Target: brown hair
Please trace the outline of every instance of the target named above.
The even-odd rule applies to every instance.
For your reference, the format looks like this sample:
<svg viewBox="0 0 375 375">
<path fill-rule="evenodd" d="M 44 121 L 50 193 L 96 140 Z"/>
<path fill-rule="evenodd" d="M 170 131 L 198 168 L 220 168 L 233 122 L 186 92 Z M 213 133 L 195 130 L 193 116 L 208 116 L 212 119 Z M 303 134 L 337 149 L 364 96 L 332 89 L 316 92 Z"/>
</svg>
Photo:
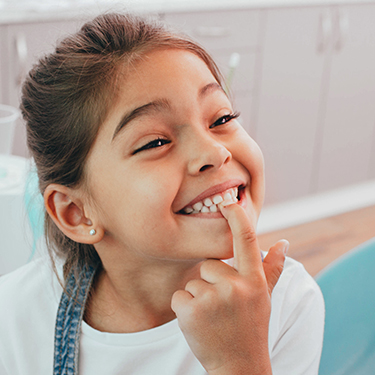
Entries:
<svg viewBox="0 0 375 375">
<path fill-rule="evenodd" d="M 85 161 L 98 132 L 99 127 L 106 117 L 116 93 L 116 80 L 121 66 L 131 62 L 153 49 L 172 48 L 188 50 L 197 55 L 204 61 L 218 82 L 222 82 L 220 74 L 213 60 L 205 50 L 187 37 L 170 31 L 161 24 L 144 18 L 121 14 L 106 14 L 97 17 L 84 25 L 77 33 L 61 41 L 54 52 L 44 57 L 33 67 L 23 85 L 22 94 L 21 111 L 26 122 L 28 146 L 37 168 L 39 181 L 39 187 L 42 194 L 49 184 L 55 183 L 75 188 L 84 182 L 84 171 Z M 72 241 L 59 230 L 47 213 L 45 213 L 45 234 L 50 255 L 53 262 L 55 254 L 65 259 L 64 278 L 72 269 L 76 269 L 84 264 L 92 264 L 100 261 L 93 246 Z"/>
</svg>

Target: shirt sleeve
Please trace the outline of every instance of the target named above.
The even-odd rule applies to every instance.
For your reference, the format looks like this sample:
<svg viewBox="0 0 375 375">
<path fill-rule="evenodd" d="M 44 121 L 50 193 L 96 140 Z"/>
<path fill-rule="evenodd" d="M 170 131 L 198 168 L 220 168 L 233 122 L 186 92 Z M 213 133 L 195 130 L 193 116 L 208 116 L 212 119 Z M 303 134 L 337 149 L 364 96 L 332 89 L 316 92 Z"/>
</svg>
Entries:
<svg viewBox="0 0 375 375">
<path fill-rule="evenodd" d="M 307 272 L 301 264 L 287 257 L 283 273 L 274 289 L 272 296 L 272 309 L 270 321 L 269 346 L 273 375 L 317 375 L 318 373 L 323 342 L 324 324 L 324 300 L 319 287 L 311 276 Z"/>
</svg>

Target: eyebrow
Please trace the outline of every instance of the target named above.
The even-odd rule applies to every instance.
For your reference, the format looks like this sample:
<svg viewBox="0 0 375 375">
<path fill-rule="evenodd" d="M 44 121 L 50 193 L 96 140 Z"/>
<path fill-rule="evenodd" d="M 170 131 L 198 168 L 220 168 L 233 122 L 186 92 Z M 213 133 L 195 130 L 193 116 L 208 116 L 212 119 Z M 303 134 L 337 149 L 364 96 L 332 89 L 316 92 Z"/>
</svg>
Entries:
<svg viewBox="0 0 375 375">
<path fill-rule="evenodd" d="M 137 118 L 142 116 L 147 115 L 154 111 L 159 111 L 163 109 L 170 109 L 172 104 L 166 99 L 159 99 L 136 108 L 123 116 L 123 117 L 117 126 L 112 137 L 112 142 L 119 132 L 131 121 Z M 201 98 L 205 96 L 209 93 L 213 91 L 220 90 L 226 95 L 222 87 L 216 82 L 213 82 L 206 85 L 199 90 L 198 97 Z"/>
<path fill-rule="evenodd" d="M 131 121 L 135 119 L 144 115 L 148 115 L 150 113 L 154 111 L 159 111 L 162 109 L 169 109 L 171 106 L 167 99 L 159 99 L 136 108 L 129 113 L 125 114 L 117 126 L 112 137 L 112 142 L 116 136 L 121 130 L 123 128 Z"/>
<path fill-rule="evenodd" d="M 214 91 L 218 90 L 223 92 L 226 96 L 224 89 L 216 82 L 211 82 L 213 83 L 210 83 L 201 88 L 198 95 L 200 98 L 204 96 L 213 91 Z"/>
</svg>

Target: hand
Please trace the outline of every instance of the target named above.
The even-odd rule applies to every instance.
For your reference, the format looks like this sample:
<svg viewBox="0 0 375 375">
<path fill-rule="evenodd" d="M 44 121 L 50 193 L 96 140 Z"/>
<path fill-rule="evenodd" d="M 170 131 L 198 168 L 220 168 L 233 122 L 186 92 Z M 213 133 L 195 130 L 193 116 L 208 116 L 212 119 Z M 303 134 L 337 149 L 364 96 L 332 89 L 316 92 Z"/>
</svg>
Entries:
<svg viewBox="0 0 375 375">
<path fill-rule="evenodd" d="M 233 236 L 235 269 L 220 260 L 210 259 L 203 262 L 200 271 L 201 279 L 192 280 L 188 282 L 184 290 L 176 291 L 172 298 L 172 309 L 176 313 L 180 327 L 192 351 L 209 374 L 263 374 L 272 374 L 268 348 L 268 329 L 271 307 L 271 293 L 281 274 L 287 249 L 289 244 L 284 240 L 280 241 L 271 248 L 263 263 L 254 227 L 243 208 L 236 204 L 221 208 L 223 216 L 227 219 Z"/>
</svg>

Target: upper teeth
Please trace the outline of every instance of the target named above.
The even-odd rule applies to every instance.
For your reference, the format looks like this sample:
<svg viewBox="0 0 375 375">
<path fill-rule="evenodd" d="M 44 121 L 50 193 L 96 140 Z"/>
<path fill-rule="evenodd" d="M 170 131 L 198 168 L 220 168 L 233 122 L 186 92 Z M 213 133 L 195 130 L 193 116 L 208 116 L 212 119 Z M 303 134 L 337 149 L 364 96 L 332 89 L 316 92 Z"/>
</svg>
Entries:
<svg viewBox="0 0 375 375">
<path fill-rule="evenodd" d="M 232 188 L 225 191 L 220 194 L 217 194 L 211 197 L 208 197 L 201 201 L 197 202 L 191 206 L 188 206 L 183 209 L 183 212 L 189 214 L 193 213 L 193 214 L 201 212 L 206 213 L 211 212 L 215 212 L 219 211 L 218 205 L 220 204 L 225 205 L 237 202 L 238 188 Z"/>
</svg>

